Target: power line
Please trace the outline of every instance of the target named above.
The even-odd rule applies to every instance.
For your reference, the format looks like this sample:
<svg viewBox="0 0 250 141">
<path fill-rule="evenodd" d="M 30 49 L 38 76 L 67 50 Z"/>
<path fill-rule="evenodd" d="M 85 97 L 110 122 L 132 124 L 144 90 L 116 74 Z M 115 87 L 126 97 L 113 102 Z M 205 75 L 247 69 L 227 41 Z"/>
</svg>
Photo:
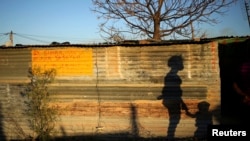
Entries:
<svg viewBox="0 0 250 141">
<path fill-rule="evenodd" d="M 26 36 L 22 34 L 14 33 L 14 35 L 19 36 L 19 37 L 27 39 L 38 42 L 43 43 L 49 44 L 50 42 L 39 39 L 34 38 L 32 37 Z"/>
<path fill-rule="evenodd" d="M 77 38 L 67 37 L 53 36 L 39 35 L 25 34 L 23 33 L 10 32 L 6 33 L 0 33 L 0 38 L 1 36 L 5 36 L 6 37 L 11 35 L 12 33 L 13 37 L 12 35 L 14 41 L 17 42 L 18 38 L 14 38 L 17 37 L 28 40 L 32 41 L 36 43 L 49 44 L 53 42 L 77 42 L 78 44 L 82 44 L 87 43 L 91 44 L 96 43 L 100 43 L 104 41 L 102 39 L 92 38 Z M 11 40 L 9 37 L 9 41 L 7 38 L 6 42 L 12 41 Z M 23 41 L 22 42 L 18 42 L 18 44 L 24 44 Z"/>
<path fill-rule="evenodd" d="M 31 35 L 27 34 L 22 34 L 14 32 L 10 31 L 12 32 L 6 33 L 1 33 L 0 36 L 10 36 L 9 40 L 13 40 L 14 37 L 12 36 L 14 35 L 21 38 L 26 39 L 37 42 L 42 43 L 48 44 L 52 41 L 47 41 L 40 39 L 39 38 L 44 37 L 46 36 Z M 40 37 L 38 38 L 36 37 Z"/>
<path fill-rule="evenodd" d="M 0 35 L 0 41 L 2 41 L 6 42 L 8 38 L 7 37 L 6 35 Z"/>
<path fill-rule="evenodd" d="M 5 36 L 5 38 L 9 35 L 9 41 L 6 40 L 8 39 L 5 40 L 4 45 L 5 46 L 13 46 L 13 32 L 12 31 L 9 33 L 3 33 L 0 35 Z"/>
</svg>

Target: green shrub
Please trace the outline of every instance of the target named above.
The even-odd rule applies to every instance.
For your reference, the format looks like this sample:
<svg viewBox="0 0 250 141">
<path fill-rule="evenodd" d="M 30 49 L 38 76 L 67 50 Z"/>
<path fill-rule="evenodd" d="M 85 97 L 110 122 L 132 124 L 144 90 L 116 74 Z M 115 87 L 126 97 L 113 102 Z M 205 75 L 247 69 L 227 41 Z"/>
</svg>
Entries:
<svg viewBox="0 0 250 141">
<path fill-rule="evenodd" d="M 27 86 L 25 96 L 27 96 L 27 101 L 25 102 L 27 106 L 26 114 L 29 116 L 29 121 L 31 129 L 37 134 L 37 139 L 41 140 L 42 141 L 46 141 L 50 140 L 50 135 L 53 129 L 54 129 L 55 123 L 58 118 L 57 109 L 56 107 L 51 105 L 50 103 L 51 99 L 50 98 L 50 94 L 48 88 L 48 84 L 52 83 L 55 77 L 56 73 L 57 72 L 53 69 L 42 71 L 38 68 L 34 68 L 36 69 L 30 69 L 29 74 L 30 82 Z"/>
</svg>

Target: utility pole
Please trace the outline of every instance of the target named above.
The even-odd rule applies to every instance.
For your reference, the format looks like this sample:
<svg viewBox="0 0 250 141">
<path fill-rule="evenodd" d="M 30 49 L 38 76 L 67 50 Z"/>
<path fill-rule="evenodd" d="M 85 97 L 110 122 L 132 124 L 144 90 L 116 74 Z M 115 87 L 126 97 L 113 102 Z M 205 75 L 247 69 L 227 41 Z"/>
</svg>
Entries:
<svg viewBox="0 0 250 141">
<path fill-rule="evenodd" d="M 12 31 L 9 33 L 6 33 L 7 36 L 9 34 L 9 41 L 6 42 L 4 46 L 7 47 L 13 47 L 14 44 L 13 39 L 13 35 L 14 33 Z"/>
<path fill-rule="evenodd" d="M 13 45 L 13 32 L 11 30 L 9 37 L 11 45 L 12 47 Z"/>
</svg>

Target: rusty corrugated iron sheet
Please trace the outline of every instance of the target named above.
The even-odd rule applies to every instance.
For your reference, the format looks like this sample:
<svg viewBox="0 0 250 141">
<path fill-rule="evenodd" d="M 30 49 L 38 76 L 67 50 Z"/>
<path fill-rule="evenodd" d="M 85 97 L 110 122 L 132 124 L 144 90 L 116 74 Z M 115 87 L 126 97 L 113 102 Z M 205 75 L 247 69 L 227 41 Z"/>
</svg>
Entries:
<svg viewBox="0 0 250 141">
<path fill-rule="evenodd" d="M 213 117 L 217 117 L 220 115 L 219 109 L 220 105 L 220 85 L 218 49 L 218 42 L 203 42 L 160 44 L 142 44 L 138 45 L 134 44 L 114 45 L 86 45 L 40 46 L 30 46 L 0 49 L 0 77 L 0 90 L 1 94 L 0 97 L 3 111 L 0 123 L 4 123 L 2 131 L 7 138 L 15 139 L 19 134 L 12 135 L 11 130 L 16 130 L 16 128 L 7 129 L 6 124 L 11 122 L 7 120 L 13 114 L 15 120 L 19 121 L 18 123 L 25 133 L 32 133 L 28 128 L 20 109 L 23 103 L 23 98 L 20 93 L 29 81 L 27 76 L 29 67 L 39 66 L 45 68 L 50 67 L 54 67 L 61 73 L 56 78 L 55 82 L 49 87 L 53 101 L 60 109 L 60 114 L 61 120 L 57 125 L 57 136 L 80 136 L 86 134 L 94 134 L 98 132 L 105 134 L 128 133 L 125 135 L 132 135 L 136 131 L 138 136 L 147 137 L 162 137 L 167 135 L 167 129 L 175 133 L 175 137 L 181 137 L 192 136 L 197 129 L 195 119 L 185 114 L 185 110 L 178 109 L 177 116 L 181 118 L 177 123 L 169 120 L 172 115 L 164 102 L 164 96 L 160 101 L 156 98 L 165 93 L 172 93 L 169 98 L 176 99 L 182 99 L 192 114 L 196 113 L 200 102 L 205 101 L 210 103 L 209 112 L 213 113 Z M 78 72 L 72 65 L 76 64 L 79 60 L 83 62 L 91 61 L 91 65 L 84 63 L 83 64 L 79 63 L 79 68 L 86 70 Z M 211 122 L 210 118 L 198 123 L 206 126 L 207 122 Z M 175 56 L 181 57 L 181 60 L 170 62 Z M 81 55 L 74 53 L 74 51 L 82 51 Z M 14 108 L 11 112 L 5 106 Z M 173 71 L 179 67 L 178 73 Z M 218 121 L 213 118 L 215 125 Z M 84 55 L 86 48 L 88 53 Z M 202 134 L 205 131 L 198 131 Z M 175 92 L 179 96 L 174 96 Z M 171 125 L 176 124 L 176 127 Z"/>
</svg>

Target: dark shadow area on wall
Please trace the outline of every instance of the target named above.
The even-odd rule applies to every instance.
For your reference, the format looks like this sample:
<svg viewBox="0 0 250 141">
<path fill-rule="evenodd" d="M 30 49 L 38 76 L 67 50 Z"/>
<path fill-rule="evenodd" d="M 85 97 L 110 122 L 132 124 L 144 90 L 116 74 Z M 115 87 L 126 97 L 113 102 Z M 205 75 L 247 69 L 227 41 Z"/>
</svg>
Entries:
<svg viewBox="0 0 250 141">
<path fill-rule="evenodd" d="M 131 111 L 130 115 L 130 119 L 131 129 L 132 135 L 134 139 L 138 139 L 139 137 L 139 132 L 137 120 L 137 110 L 135 106 L 135 104 L 134 106 L 131 102 L 130 109 L 130 113 Z"/>
<path fill-rule="evenodd" d="M 240 94 L 239 93 L 234 85 L 237 83 L 241 83 L 240 86 L 243 90 L 244 92 L 249 94 L 250 86 L 249 82 L 250 78 L 246 78 L 250 76 L 249 75 L 250 66 L 243 64 L 250 61 L 250 39 L 247 40 L 243 42 L 242 42 L 226 44 L 219 44 L 219 63 L 220 67 L 221 87 L 221 112 L 222 116 L 221 123 L 224 124 L 248 124 L 250 123 L 249 116 L 250 107 L 250 103 L 248 104 L 244 102 L 245 96 L 244 96 Z M 244 67 L 245 65 L 245 69 L 241 69 Z M 241 74 L 245 73 L 244 76 Z"/>
<path fill-rule="evenodd" d="M 164 86 L 162 90 L 162 95 L 161 95 L 156 99 L 162 99 L 162 103 L 167 109 L 167 110 L 169 117 L 169 122 L 167 132 L 167 139 L 169 139 L 171 140 L 175 138 L 175 134 L 176 128 L 180 121 L 181 117 L 181 110 L 186 110 L 184 111 L 188 112 L 188 109 L 186 105 L 182 99 L 182 92 L 181 85 L 182 81 L 179 75 L 178 76 L 178 72 L 184 69 L 183 60 L 182 56 L 172 56 L 168 61 L 168 67 L 170 67 L 170 70 L 166 75 L 164 79 Z"/>
<path fill-rule="evenodd" d="M 2 112 L 3 114 L 2 109 L 2 104 L 0 100 L 0 139 L 1 141 L 5 141 L 6 139 L 3 129 L 3 117 L 4 119 Z"/>
</svg>

